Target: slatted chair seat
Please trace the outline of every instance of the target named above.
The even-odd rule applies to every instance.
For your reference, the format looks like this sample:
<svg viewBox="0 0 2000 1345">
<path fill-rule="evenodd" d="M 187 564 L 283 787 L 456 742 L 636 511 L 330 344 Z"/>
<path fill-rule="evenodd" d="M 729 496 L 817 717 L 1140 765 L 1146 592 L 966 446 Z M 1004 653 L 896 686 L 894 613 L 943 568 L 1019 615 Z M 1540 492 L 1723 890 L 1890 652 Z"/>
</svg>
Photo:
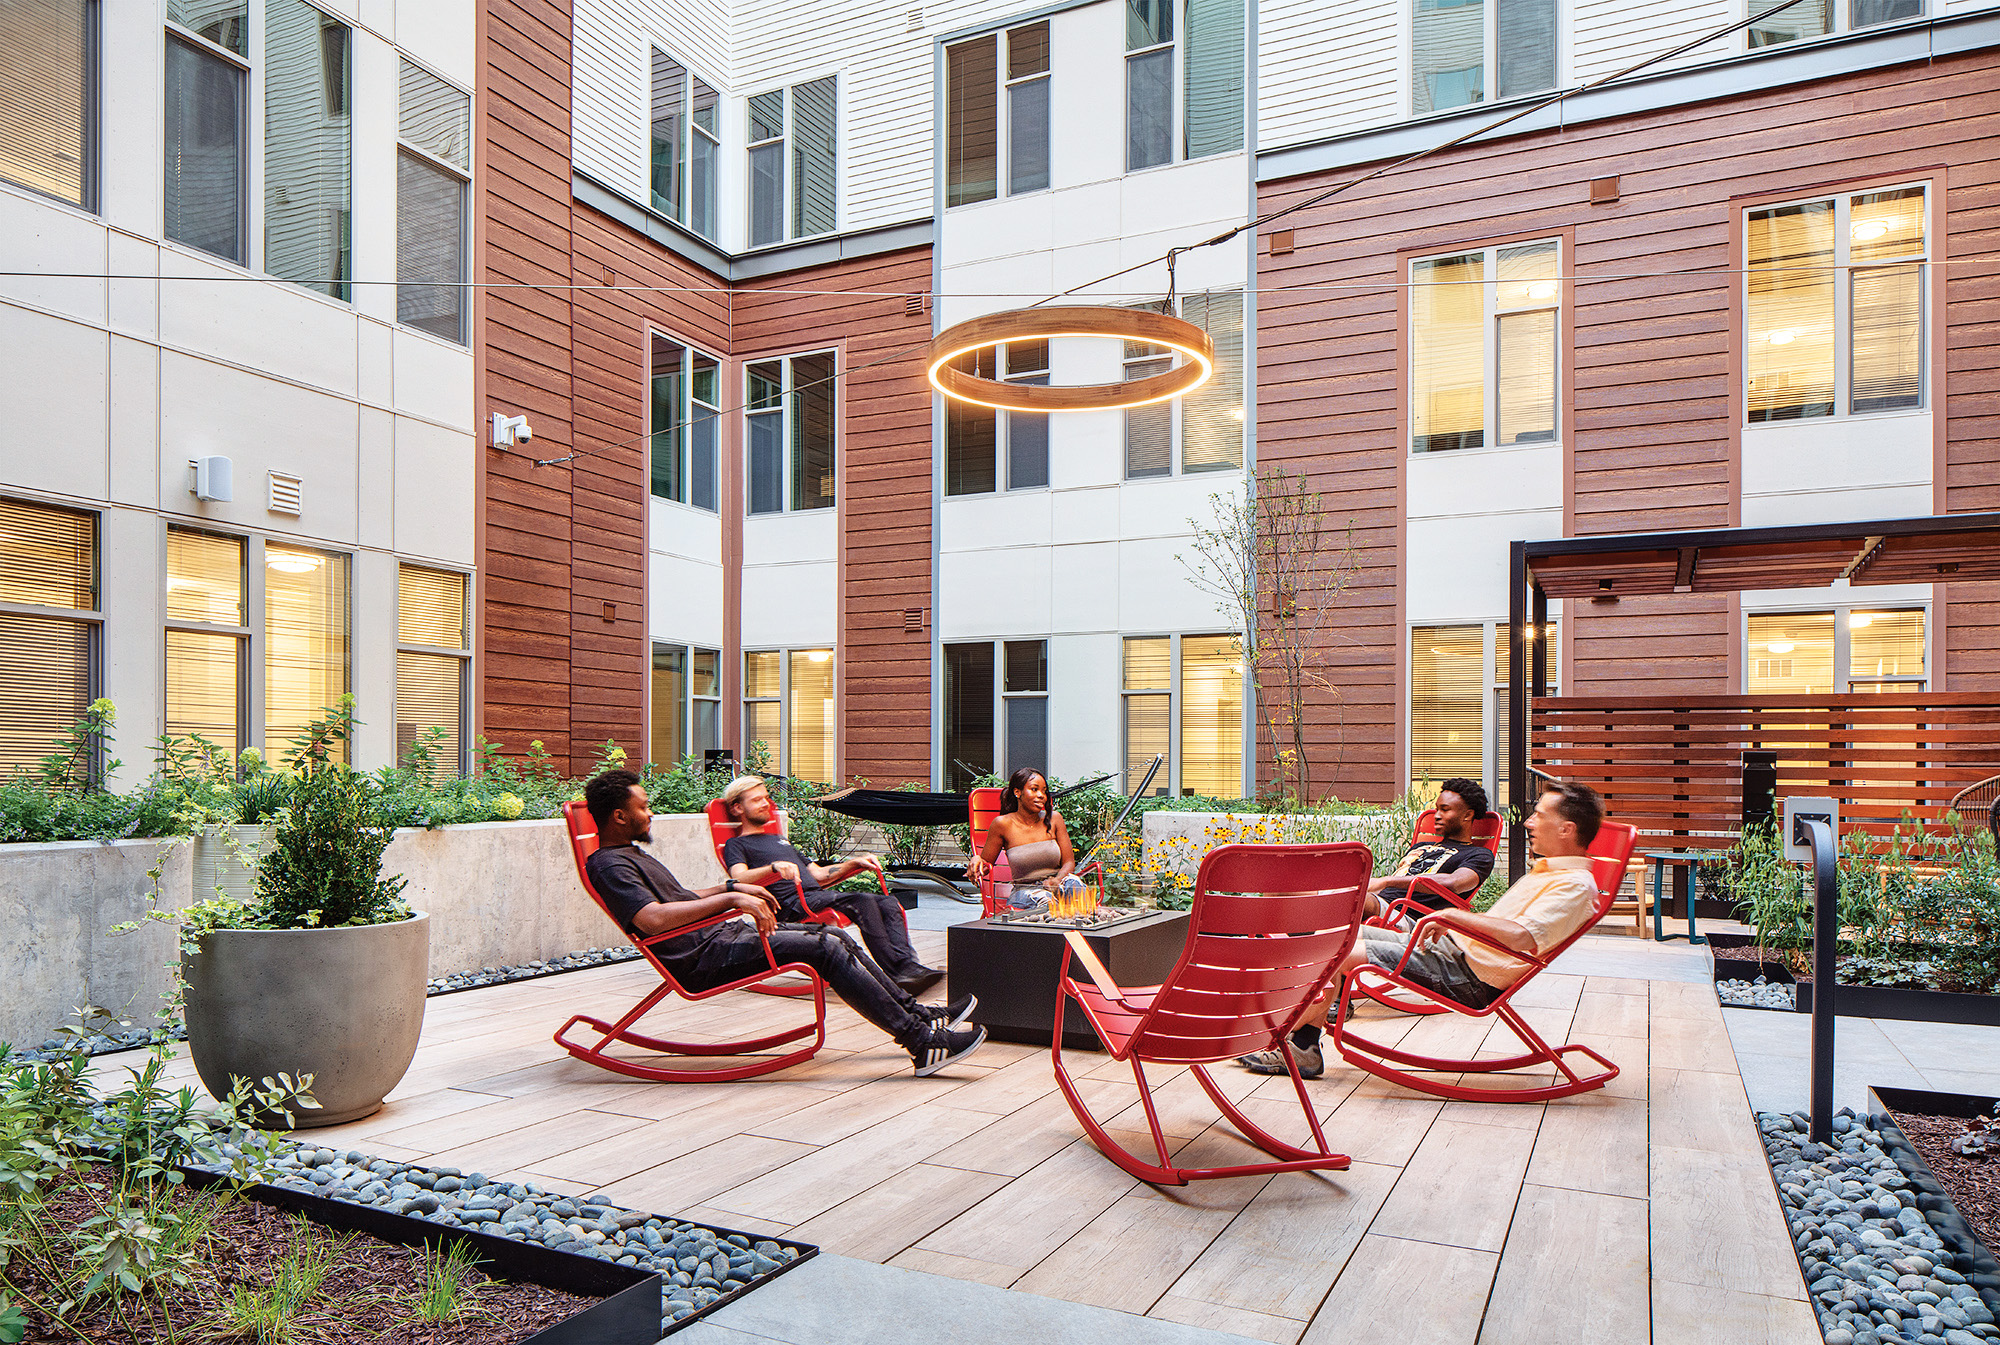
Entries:
<svg viewBox="0 0 2000 1345">
<path fill-rule="evenodd" d="M 1205 1067 L 1254 1051 L 1277 1048 L 1326 986 L 1357 935 L 1372 860 L 1365 846 L 1349 842 L 1314 846 L 1227 845 L 1208 853 L 1198 871 L 1186 945 L 1172 972 L 1159 986 L 1119 987 L 1079 932 L 1069 931 L 1059 973 L 1051 1056 L 1056 1082 L 1094 1144 L 1118 1166 L 1144 1181 L 1182 1186 L 1191 1180 L 1348 1167 L 1350 1159 L 1331 1150 L 1290 1053 L 1284 1055 L 1316 1148 L 1288 1144 L 1255 1124 L 1217 1087 Z M 1275 1161 L 1210 1168 L 1179 1167 L 1170 1160 L 1144 1071 L 1146 1063 L 1185 1065 L 1229 1122 Z M 1155 1146 L 1156 1160 L 1135 1155 L 1112 1137 L 1086 1105 L 1063 1063 L 1061 1022 L 1073 1001 L 1113 1058 L 1130 1063 Z M 1088 979 L 1071 978 L 1073 960 Z"/>
<path fill-rule="evenodd" d="M 1329 1034 L 1343 1058 L 1360 1068 L 1413 1089 L 1456 1100 L 1541 1102 L 1602 1087 L 1620 1073 L 1617 1065 L 1590 1047 L 1575 1043 L 1552 1048 L 1511 1004 L 1513 997 L 1609 911 L 1624 880 L 1637 832 L 1629 825 L 1605 821 L 1588 849 L 1598 890 L 1592 917 L 1547 953 L 1540 956 L 1514 951 L 1479 935 L 1453 927 L 1452 938 L 1477 941 L 1526 966 L 1526 973 L 1483 1009 L 1473 1009 L 1421 985 L 1394 971 L 1364 963 L 1349 974 L 1342 988 L 1337 1013 L 1329 1016 Z M 1350 1014 L 1357 993 L 1379 999 L 1383 989 L 1397 997 L 1427 1001 L 1431 1012 L 1498 1018 L 1527 1050 L 1508 1057 L 1463 1059 L 1428 1057 L 1376 1041 L 1355 1030 Z M 1533 1068 L 1553 1065 L 1559 1077 L 1545 1086 L 1533 1088 L 1484 1087 L 1468 1083 L 1448 1084 L 1427 1076 L 1439 1073 L 1482 1074 Z M 1571 1065 L 1570 1056 L 1584 1056 L 1601 1068 L 1585 1075 Z M 1418 921 L 1409 938 L 1414 948 L 1419 933 L 1439 917 L 1434 914 Z"/>
<path fill-rule="evenodd" d="M 692 991 L 682 986 L 656 950 L 666 942 L 737 917 L 731 912 L 633 941 L 663 981 L 613 1024 L 581 1012 L 570 1017 L 554 1035 L 554 1040 L 573 1057 L 614 1072 L 655 1082 L 688 1083 L 738 1080 L 776 1071 L 810 1059 L 825 1041 L 825 985 L 811 967 L 801 963 L 777 963 L 767 938 L 762 940 L 769 968 L 706 990 Z M 669 995 L 676 994 L 690 1001 L 709 999 L 735 989 L 760 990 L 773 976 L 800 975 L 807 979 L 798 993 L 811 995 L 815 1002 L 814 1021 L 753 1039 L 731 1042 L 686 1042 L 653 1037 L 633 1031 L 634 1025 Z M 580 882 L 602 911 L 616 923 L 612 910 L 589 880 L 585 862 L 598 846 L 597 826 L 582 802 L 566 802 L 563 813 Z M 755 1056 L 741 1065 L 715 1069 L 672 1068 L 608 1055 L 614 1042 L 665 1055 L 701 1057 Z M 580 1023 L 600 1035 L 596 1043 L 569 1040 L 567 1035 Z M 759 1054 L 812 1036 L 811 1044 L 780 1055 Z"/>
</svg>

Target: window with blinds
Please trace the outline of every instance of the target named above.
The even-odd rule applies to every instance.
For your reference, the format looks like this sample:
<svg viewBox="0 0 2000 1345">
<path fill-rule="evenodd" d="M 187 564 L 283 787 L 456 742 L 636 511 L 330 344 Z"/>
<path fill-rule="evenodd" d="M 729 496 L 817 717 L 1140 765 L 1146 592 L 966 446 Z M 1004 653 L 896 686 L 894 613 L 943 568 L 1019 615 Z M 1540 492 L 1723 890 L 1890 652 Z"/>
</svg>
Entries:
<svg viewBox="0 0 2000 1345">
<path fill-rule="evenodd" d="M 397 221 L 398 225 L 398 321 L 451 341 L 466 343 L 467 176 L 470 170 L 470 97 L 465 93 L 405 59 L 400 66 Z"/>
<path fill-rule="evenodd" d="M 790 656 L 784 772 L 823 784 L 834 780 L 836 741 L 833 655 L 830 649 L 792 651 Z"/>
<path fill-rule="evenodd" d="M 1484 780 L 1485 674 L 1486 625 L 1435 625 L 1410 628 L 1410 788 L 1434 790 L 1441 780 L 1457 776 Z"/>
<path fill-rule="evenodd" d="M 1842 608 L 1829 611 L 1751 613 L 1746 617 L 1745 684 L 1749 695 L 1805 696 L 1884 691 L 1922 691 L 1927 687 L 1926 614 L 1922 608 L 1889 610 Z"/>
<path fill-rule="evenodd" d="M 1180 781 L 1182 793 L 1227 798 L 1240 796 L 1242 785 L 1242 656 L 1236 637 L 1226 636 L 1183 636 L 1180 641 Z"/>
<path fill-rule="evenodd" d="M 1237 151 L 1244 147 L 1246 110 L 1245 33 L 1245 0 L 1186 0 L 1184 59 L 1183 153 L 1187 159 Z"/>
<path fill-rule="evenodd" d="M 404 762 L 411 748 L 436 729 L 443 735 L 434 736 L 433 767 L 457 776 L 468 770 L 467 688 L 470 659 L 468 580 L 464 574 L 401 564 L 398 572 L 396 723 L 396 760 Z"/>
<path fill-rule="evenodd" d="M 164 230 L 167 238 L 240 264 L 247 264 L 247 92 L 249 71 L 240 59 L 247 50 L 247 24 L 240 19 L 241 6 L 233 6 L 240 16 L 233 20 L 217 20 L 213 28 L 221 45 L 211 46 L 169 32 L 165 47 L 165 147 Z"/>
<path fill-rule="evenodd" d="M 1125 477 L 1135 479 L 1217 470 L 1237 470 L 1242 466 L 1245 412 L 1244 299 L 1240 290 L 1194 293 L 1179 300 L 1179 316 L 1207 330 L 1215 346 L 1214 376 L 1202 387 L 1182 397 L 1126 409 L 1124 413 Z M 1167 373 L 1178 359 L 1169 348 L 1127 340 L 1123 346 L 1123 379 L 1128 382 Z M 1158 313 L 1160 304 L 1135 304 L 1137 308 Z"/>
<path fill-rule="evenodd" d="M 43 610 L 0 613 L 0 779 L 31 767 L 53 749 L 55 736 L 80 720 L 94 696 L 98 679 L 97 652 L 98 516 L 0 498 L 0 602 Z"/>
<path fill-rule="evenodd" d="M 1554 0 L 1416 0 L 1413 15 L 1412 52 L 1413 111 L 1419 115 L 1480 102 L 1491 96 L 1510 98 L 1553 88 L 1557 77 L 1557 26 Z"/>
<path fill-rule="evenodd" d="M 1000 773 L 1009 775 L 1025 766 L 1047 771 L 1049 714 L 1047 660 L 1047 640 L 1010 640 L 1001 642 L 1003 676 L 1002 696 L 1005 718 L 1005 738 Z"/>
<path fill-rule="evenodd" d="M 1123 728 L 1125 771 L 1124 790 L 1129 793 L 1143 779 L 1148 766 L 1155 755 L 1168 757 L 1168 766 L 1154 776 L 1153 795 L 1168 796 L 1172 791 L 1172 658 L 1171 637 L 1127 637 L 1123 643 Z"/>
<path fill-rule="evenodd" d="M 1916 185 L 1746 211 L 1745 338 L 1746 416 L 1752 423 L 1915 409 L 1924 405 L 1928 195 L 1926 186 Z"/>
<path fill-rule="evenodd" d="M 351 278 L 352 134 L 349 89 L 351 29 L 299 0 L 269 0 L 264 11 L 264 271 L 345 302 Z"/>
<path fill-rule="evenodd" d="M 946 205 L 954 206 L 992 200 L 999 195 L 1003 162 L 1008 195 L 1044 190 L 1050 185 L 1049 23 L 1045 20 L 997 34 L 987 34 L 946 48 Z"/>
<path fill-rule="evenodd" d="M 1561 276 L 1560 244 L 1547 240 L 1412 262 L 1410 307 L 1412 452 L 1434 452 L 1553 442 L 1559 437 L 1558 397 Z"/>
<path fill-rule="evenodd" d="M 651 48 L 650 193 L 652 207 L 710 239 L 715 235 L 719 136 L 719 96 L 716 90 L 663 50 Z"/>
<path fill-rule="evenodd" d="M 831 351 L 757 362 L 747 367 L 746 416 L 749 440 L 748 512 L 754 514 L 829 508 L 835 504 L 837 440 L 836 356 Z"/>
<path fill-rule="evenodd" d="M 291 741 L 349 690 L 349 581 L 347 556 L 271 542 L 264 546 L 264 708 L 263 745 L 267 760 L 284 760 Z M 335 755 L 346 761 L 346 743 Z"/>
<path fill-rule="evenodd" d="M 650 761 L 656 769 L 670 769 L 687 755 L 688 651 L 684 646 L 654 644 L 652 652 Z"/>
<path fill-rule="evenodd" d="M 943 645 L 944 685 L 944 773 L 948 789 L 969 790 L 980 776 L 996 772 L 998 764 L 995 754 L 995 672 L 992 643 L 988 641 Z"/>
<path fill-rule="evenodd" d="M 181 528 L 168 528 L 166 549 L 167 571 L 165 654 L 165 729 L 169 735 L 197 737 L 234 755 L 248 744 L 247 703 L 248 596 L 246 539 Z"/>
<path fill-rule="evenodd" d="M 783 655 L 781 651 L 745 651 L 744 656 L 742 745 L 744 762 L 750 761 L 753 747 L 761 743 L 769 754 L 772 764 L 782 770 L 782 701 Z"/>
<path fill-rule="evenodd" d="M 95 141 L 92 91 L 97 77 L 91 59 L 98 16 L 96 0 L 12 0 L 0 25 L 0 178 L 87 209 L 95 209 Z"/>
</svg>

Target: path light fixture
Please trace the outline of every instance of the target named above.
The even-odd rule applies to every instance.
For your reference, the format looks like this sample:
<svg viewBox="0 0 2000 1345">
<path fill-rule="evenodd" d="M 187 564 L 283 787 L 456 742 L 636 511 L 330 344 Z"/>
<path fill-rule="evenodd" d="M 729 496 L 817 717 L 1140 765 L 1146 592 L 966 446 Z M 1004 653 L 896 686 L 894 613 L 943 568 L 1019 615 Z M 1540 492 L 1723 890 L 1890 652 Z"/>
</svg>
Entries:
<svg viewBox="0 0 2000 1345">
<path fill-rule="evenodd" d="M 1183 395 L 1209 382 L 1214 370 L 1213 342 L 1205 330 L 1183 319 L 1141 309 L 1101 306 L 1052 306 L 999 312 L 967 320 L 936 335 L 929 345 L 927 378 L 936 389 L 951 399 L 1002 409 L 1032 412 L 1101 411 L 1143 406 Z M 955 367 L 952 362 L 969 352 L 1002 343 L 1043 341 L 1064 337 L 1091 337 L 1119 339 L 1169 348 L 1186 359 L 1165 373 L 1141 379 L 1082 386 L 1041 386 L 984 378 Z"/>
</svg>

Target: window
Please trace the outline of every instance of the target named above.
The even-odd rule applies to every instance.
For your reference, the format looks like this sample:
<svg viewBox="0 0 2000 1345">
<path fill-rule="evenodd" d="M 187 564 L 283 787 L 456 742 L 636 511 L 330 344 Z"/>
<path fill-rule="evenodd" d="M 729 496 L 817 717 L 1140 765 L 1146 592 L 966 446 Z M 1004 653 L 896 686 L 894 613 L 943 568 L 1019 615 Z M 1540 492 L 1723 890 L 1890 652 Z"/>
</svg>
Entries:
<svg viewBox="0 0 2000 1345">
<path fill-rule="evenodd" d="M 1925 0 L 1801 0 L 1803 2 L 1754 23 L 1746 32 L 1746 45 L 1752 49 L 1909 19 L 1921 18 L 1925 13 Z M 1768 5 L 1751 3 L 1751 11 L 1767 9 Z M 1836 28 L 1836 22 L 1844 19 L 1843 27 Z"/>
<path fill-rule="evenodd" d="M 1177 144 L 1183 159 L 1243 149 L 1245 133 L 1244 13 L 1241 0 L 1183 0 L 1149 0 L 1126 0 L 1126 169 L 1133 172 L 1173 161 Z M 1175 98 L 1176 46 L 1183 47 L 1182 99 Z M 1184 19 L 1184 40 L 1177 41 L 1175 19 L 1178 10 Z M 1176 136 L 1177 102 L 1181 121 Z"/>
<path fill-rule="evenodd" d="M 165 150 L 164 231 L 167 238 L 247 266 L 247 162 L 248 16 L 242 0 L 205 4 L 198 0 L 171 0 L 165 55 Z"/>
<path fill-rule="evenodd" d="M 404 59 L 400 71 L 397 207 L 398 228 L 397 305 L 399 321 L 464 345 L 468 340 L 464 283 L 467 278 L 467 182 L 470 169 L 470 97 L 465 93 Z"/>
<path fill-rule="evenodd" d="M 352 140 L 349 101 L 350 29 L 299 0 L 270 0 L 265 9 L 264 74 L 265 100 L 264 145 L 265 271 L 343 301 L 350 297 Z"/>
<path fill-rule="evenodd" d="M 746 761 L 753 745 L 762 742 L 774 757 L 777 771 L 817 782 L 833 781 L 836 744 L 833 652 L 829 649 L 784 651 L 746 651 L 745 656 L 743 735 Z"/>
<path fill-rule="evenodd" d="M 1829 695 L 1891 690 L 1917 692 L 1927 689 L 1926 618 L 1923 608 L 1889 610 L 1844 607 L 1829 611 L 1750 613 L 1746 619 L 1746 691 L 1754 695 Z"/>
<path fill-rule="evenodd" d="M 717 175 L 719 163 L 719 97 L 716 90 L 662 50 L 653 47 L 651 86 L 650 188 L 652 207 L 706 238 L 714 239 L 716 226 Z"/>
<path fill-rule="evenodd" d="M 55 737 L 83 718 L 99 687 L 98 515 L 0 498 L 0 779 L 31 768 L 53 750 Z"/>
<path fill-rule="evenodd" d="M 249 635 L 246 539 L 175 527 L 168 530 L 165 653 L 165 731 L 170 735 L 199 737 L 234 754 L 249 745 L 247 673 Z"/>
<path fill-rule="evenodd" d="M 832 231 L 837 227 L 836 182 L 836 78 L 832 76 L 749 98 L 750 243 L 752 248 Z"/>
<path fill-rule="evenodd" d="M 747 366 L 748 398 L 749 514 L 833 508 L 836 488 L 835 357 L 831 351 L 756 362 Z"/>
<path fill-rule="evenodd" d="M 408 565 L 399 565 L 398 608 L 398 645 L 396 663 L 396 759 L 402 763 L 413 745 L 434 730 L 441 732 L 432 749 L 434 763 L 452 775 L 463 775 L 470 765 L 467 755 L 467 683 L 471 657 L 466 575 Z"/>
<path fill-rule="evenodd" d="M 1180 316 L 1208 330 L 1215 347 L 1215 374 L 1208 383 L 1187 396 L 1125 410 L 1125 474 L 1128 479 L 1171 476 L 1178 470 L 1187 473 L 1241 468 L 1243 451 L 1244 377 L 1243 295 L 1233 290 L 1185 296 L 1180 303 Z M 1124 344 L 1124 378 L 1129 381 L 1168 372 L 1179 358 L 1170 349 L 1130 340 Z"/>
<path fill-rule="evenodd" d="M 1005 411 L 948 398 L 946 404 L 946 482 L 948 495 L 984 493 L 1000 490 L 1048 486 L 1048 416 L 1044 413 Z M 975 376 L 1037 386 L 1048 385 L 1049 344 L 1044 341 L 998 345 L 969 352 L 957 361 L 955 366 Z"/>
<path fill-rule="evenodd" d="M 1155 754 L 1167 759 L 1152 788 L 1155 795 L 1239 797 L 1242 791 L 1242 655 L 1236 637 L 1228 635 L 1128 637 L 1123 642 L 1123 727 L 1126 791 L 1137 786 Z"/>
<path fill-rule="evenodd" d="M 1411 406 L 1412 452 L 1428 452 L 1552 442 L 1558 438 L 1558 336 L 1560 329 L 1560 244 L 1547 241 L 1496 247 L 1411 264 Z"/>
<path fill-rule="evenodd" d="M 1497 69 L 1493 95 L 1503 99 L 1549 90 L 1556 84 L 1556 0 L 1416 0 L 1412 44 L 1413 112 L 1419 115 L 1480 102 L 1488 97 L 1488 71 Z"/>
<path fill-rule="evenodd" d="M 270 541 L 264 548 L 264 748 L 267 759 L 278 760 L 290 742 L 349 690 L 348 557 Z"/>
<path fill-rule="evenodd" d="M 1751 423 L 1918 408 L 1924 405 L 1927 220 L 1926 187 L 1911 186 L 1752 210 L 1747 214 L 1746 335 L 1746 408 Z"/>
<path fill-rule="evenodd" d="M 977 641 L 943 646 L 945 673 L 945 771 L 948 787 L 957 790 L 969 789 L 980 776 L 996 774 L 1006 776 L 1023 767 L 1048 770 L 1048 705 L 1047 640 Z"/>
<path fill-rule="evenodd" d="M 719 653 L 714 650 L 655 643 L 652 656 L 652 713 L 650 761 L 658 768 L 666 769 L 688 757 L 719 748 Z"/>
<path fill-rule="evenodd" d="M 712 512 L 718 509 L 717 486 L 720 364 L 717 359 L 655 333 L 651 340 L 650 453 L 650 492 L 655 497 L 694 505 Z"/>
<path fill-rule="evenodd" d="M 1049 23 L 1043 21 L 953 45 L 946 50 L 947 158 L 947 206 L 992 200 L 999 194 L 1004 163 L 1006 192 L 1010 195 L 1043 190 L 1050 186 L 1049 68 Z M 1006 71 L 1002 75 L 1001 52 L 1004 43 Z"/>
<path fill-rule="evenodd" d="M 1443 780 L 1460 775 L 1484 783 L 1496 808 L 1505 807 L 1509 758 L 1507 707 L 1510 669 L 1506 645 L 1508 626 L 1503 622 L 1413 626 L 1410 631 L 1409 732 L 1410 788 L 1433 795 Z M 1558 675 L 1559 622 L 1547 625 L 1546 684 L 1553 695 Z"/>
<path fill-rule="evenodd" d="M 95 209 L 96 149 L 96 55 L 98 7 L 94 0 L 14 0 L 0 26 L 0 178 L 87 209 Z"/>
</svg>

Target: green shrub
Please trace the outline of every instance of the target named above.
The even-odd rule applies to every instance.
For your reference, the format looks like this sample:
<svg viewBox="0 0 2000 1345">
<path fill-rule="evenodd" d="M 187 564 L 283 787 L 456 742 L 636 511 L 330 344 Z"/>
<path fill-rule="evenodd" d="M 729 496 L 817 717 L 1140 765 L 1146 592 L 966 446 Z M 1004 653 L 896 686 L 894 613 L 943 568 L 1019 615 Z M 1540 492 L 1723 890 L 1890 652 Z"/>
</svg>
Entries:
<svg viewBox="0 0 2000 1345">
<path fill-rule="evenodd" d="M 345 695 L 335 709 L 306 728 L 295 745 L 293 765 L 300 774 L 287 807 L 280 815 L 270 849 L 259 865 L 255 896 L 262 909 L 256 926 L 282 929 L 373 924 L 408 918 L 409 909 L 399 898 L 407 880 L 381 876 L 381 858 L 393 836 L 393 827 L 381 820 L 369 779 L 336 759 L 334 745 L 347 742 L 353 722 L 353 698 Z"/>
</svg>

